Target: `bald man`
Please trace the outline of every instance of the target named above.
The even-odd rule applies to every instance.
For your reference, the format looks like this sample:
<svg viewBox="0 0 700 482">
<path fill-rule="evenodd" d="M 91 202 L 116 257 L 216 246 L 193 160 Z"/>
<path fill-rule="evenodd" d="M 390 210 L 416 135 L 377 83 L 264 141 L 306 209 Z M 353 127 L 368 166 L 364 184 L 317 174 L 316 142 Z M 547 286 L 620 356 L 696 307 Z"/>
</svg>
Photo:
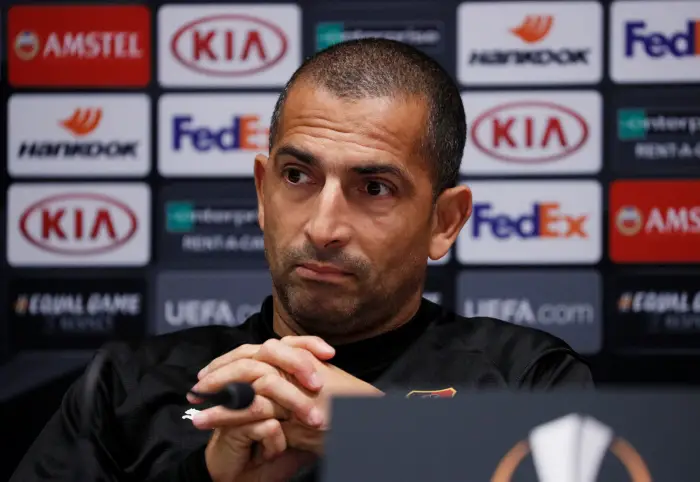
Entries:
<svg viewBox="0 0 700 482">
<path fill-rule="evenodd" d="M 466 135 L 465 113 L 457 86 L 435 61 L 410 46 L 389 40 L 366 39 L 337 44 L 306 60 L 288 82 L 272 114 L 268 156 L 259 154 L 253 162 L 259 214 L 272 281 L 272 294 L 241 327 L 206 326 L 151 338 L 135 346 L 115 342 L 105 347 L 109 362 L 101 371 L 93 399 L 95 414 L 89 443 L 96 479 L 105 480 L 260 482 L 313 479 L 313 464 L 323 453 L 323 436 L 332 424 L 328 401 L 335 395 L 379 396 L 388 391 L 435 390 L 450 388 L 441 394 L 458 397 L 462 389 L 547 390 L 565 386 L 586 387 L 592 384 L 589 368 L 565 342 L 543 332 L 488 318 L 461 318 L 422 297 L 428 259 L 438 260 L 447 253 L 472 212 L 471 190 L 457 183 Z M 72 474 L 86 452 L 77 450 L 85 376 L 68 390 L 61 406 L 23 460 L 12 481 L 55 480 Z M 206 405 L 163 382 L 158 373 L 165 370 L 189 383 L 194 390 L 212 394 L 232 382 L 251 383 L 256 393 L 252 406 L 239 412 Z"/>
</svg>

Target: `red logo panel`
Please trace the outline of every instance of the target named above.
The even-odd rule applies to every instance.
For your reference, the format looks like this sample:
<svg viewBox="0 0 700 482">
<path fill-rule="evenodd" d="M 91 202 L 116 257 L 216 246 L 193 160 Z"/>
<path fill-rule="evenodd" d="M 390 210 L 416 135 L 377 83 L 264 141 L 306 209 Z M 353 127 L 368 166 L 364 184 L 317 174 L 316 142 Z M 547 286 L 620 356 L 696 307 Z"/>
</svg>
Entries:
<svg viewBox="0 0 700 482">
<path fill-rule="evenodd" d="M 610 257 L 614 262 L 625 263 L 665 263 L 700 262 L 700 181 L 617 181 L 612 183 L 610 195 Z"/>
<path fill-rule="evenodd" d="M 93 87 L 114 86 L 144 87 L 149 83 L 151 75 L 151 55 L 150 12 L 145 6 L 18 6 L 10 9 L 8 17 L 8 58 L 9 82 L 14 86 L 37 86 Z"/>
</svg>

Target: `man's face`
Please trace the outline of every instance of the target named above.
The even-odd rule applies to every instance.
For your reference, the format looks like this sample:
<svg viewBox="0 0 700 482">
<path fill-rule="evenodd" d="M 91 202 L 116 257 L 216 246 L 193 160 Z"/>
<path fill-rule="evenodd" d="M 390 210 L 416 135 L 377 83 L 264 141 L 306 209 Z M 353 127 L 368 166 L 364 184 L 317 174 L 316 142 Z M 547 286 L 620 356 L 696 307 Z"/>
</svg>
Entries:
<svg viewBox="0 0 700 482">
<path fill-rule="evenodd" d="M 301 82 L 291 90 L 284 109 L 279 132 L 269 159 L 259 156 L 256 160 L 256 180 L 260 205 L 260 219 L 275 292 L 286 312 L 307 332 L 322 336 L 347 335 L 365 330 L 394 316 L 402 305 L 421 291 L 425 272 L 431 235 L 432 185 L 428 163 L 420 154 L 419 145 L 427 120 L 427 107 L 419 98 L 377 98 L 352 101 L 339 99 L 324 89 Z"/>
</svg>

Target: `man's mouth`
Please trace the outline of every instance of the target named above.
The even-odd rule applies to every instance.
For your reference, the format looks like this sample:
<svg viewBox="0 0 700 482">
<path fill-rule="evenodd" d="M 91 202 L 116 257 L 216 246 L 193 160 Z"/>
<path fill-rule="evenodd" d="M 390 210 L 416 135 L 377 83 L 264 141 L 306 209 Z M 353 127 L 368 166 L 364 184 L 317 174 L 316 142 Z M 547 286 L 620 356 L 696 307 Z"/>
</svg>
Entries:
<svg viewBox="0 0 700 482">
<path fill-rule="evenodd" d="M 350 273 L 330 264 L 311 262 L 306 262 L 297 266 L 296 270 L 299 275 L 305 278 L 321 280 L 336 280 L 343 279 L 351 275 Z"/>
</svg>

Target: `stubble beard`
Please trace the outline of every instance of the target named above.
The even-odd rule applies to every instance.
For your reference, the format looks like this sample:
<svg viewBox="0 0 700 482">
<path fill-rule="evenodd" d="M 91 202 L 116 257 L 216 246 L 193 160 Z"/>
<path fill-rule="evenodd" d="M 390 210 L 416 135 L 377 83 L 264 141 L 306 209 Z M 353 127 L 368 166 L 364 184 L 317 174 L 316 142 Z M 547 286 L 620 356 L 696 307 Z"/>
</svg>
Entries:
<svg viewBox="0 0 700 482">
<path fill-rule="evenodd" d="M 274 289 L 280 303 L 293 322 L 307 334 L 330 339 L 349 337 L 372 331 L 390 321 L 416 292 L 422 289 L 424 278 L 424 271 L 420 271 L 413 263 L 406 263 L 399 269 L 407 271 L 391 278 L 402 280 L 397 286 L 388 286 L 382 283 L 382 277 L 373 273 L 369 264 L 358 260 L 354 260 L 353 287 L 300 279 L 293 271 L 300 260 L 329 261 L 318 257 L 305 257 L 310 252 L 308 248 L 283 252 L 275 261 L 267 254 Z"/>
</svg>

